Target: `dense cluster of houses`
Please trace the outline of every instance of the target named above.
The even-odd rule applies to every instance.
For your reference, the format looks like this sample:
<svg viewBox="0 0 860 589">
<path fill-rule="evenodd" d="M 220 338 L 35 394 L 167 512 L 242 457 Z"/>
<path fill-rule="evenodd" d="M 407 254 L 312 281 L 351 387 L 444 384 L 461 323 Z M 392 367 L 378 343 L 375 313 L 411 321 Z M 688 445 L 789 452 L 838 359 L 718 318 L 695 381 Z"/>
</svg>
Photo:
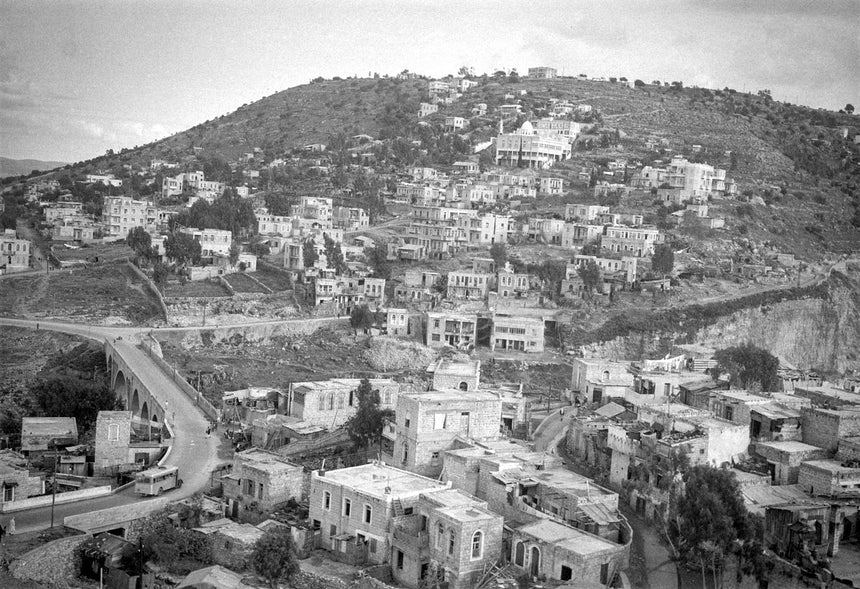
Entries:
<svg viewBox="0 0 860 589">
<path fill-rule="evenodd" d="M 852 390 L 854 383 L 828 384 L 813 375 L 799 375 L 784 370 L 784 392 L 764 392 L 730 389 L 727 382 L 717 381 L 702 372 L 714 364 L 706 350 L 700 349 L 664 360 L 616 361 L 575 358 L 571 386 L 572 401 L 581 406 L 568 431 L 567 444 L 571 455 L 601 472 L 609 487 L 623 494 L 632 508 L 651 517 L 665 516 L 671 487 L 681 484 L 677 476 L 680 461 L 734 469 L 748 509 L 765 517 L 765 546 L 774 547 L 779 555 L 793 561 L 803 548 L 832 557 L 838 552 L 840 543 L 860 540 L 858 501 L 860 492 L 860 394 Z"/>
</svg>

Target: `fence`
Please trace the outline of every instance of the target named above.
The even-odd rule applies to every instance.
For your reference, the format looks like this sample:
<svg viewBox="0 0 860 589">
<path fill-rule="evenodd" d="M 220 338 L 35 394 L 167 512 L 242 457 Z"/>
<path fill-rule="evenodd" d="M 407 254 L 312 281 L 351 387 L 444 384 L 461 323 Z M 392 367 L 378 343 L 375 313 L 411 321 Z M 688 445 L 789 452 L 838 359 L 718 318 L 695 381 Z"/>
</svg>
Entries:
<svg viewBox="0 0 860 589">
<path fill-rule="evenodd" d="M 218 415 L 218 410 L 196 389 L 189 383 L 177 372 L 175 368 L 168 363 L 161 357 L 152 353 L 150 348 L 150 356 L 152 360 L 167 376 L 171 377 L 175 383 L 204 413 L 208 417 L 213 420 L 217 419 Z M 147 351 L 146 346 L 143 343 L 139 346 L 142 350 Z"/>
</svg>

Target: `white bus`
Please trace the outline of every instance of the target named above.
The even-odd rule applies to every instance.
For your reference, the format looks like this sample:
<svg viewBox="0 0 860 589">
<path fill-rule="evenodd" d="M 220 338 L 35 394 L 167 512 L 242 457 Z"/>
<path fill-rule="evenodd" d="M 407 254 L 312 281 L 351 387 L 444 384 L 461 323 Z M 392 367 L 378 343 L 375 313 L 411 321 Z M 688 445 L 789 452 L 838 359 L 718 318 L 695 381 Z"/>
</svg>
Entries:
<svg viewBox="0 0 860 589">
<path fill-rule="evenodd" d="M 181 487 L 183 482 L 179 477 L 178 467 L 158 467 L 139 472 L 135 477 L 135 492 L 144 495 L 160 495 L 163 491 Z"/>
</svg>

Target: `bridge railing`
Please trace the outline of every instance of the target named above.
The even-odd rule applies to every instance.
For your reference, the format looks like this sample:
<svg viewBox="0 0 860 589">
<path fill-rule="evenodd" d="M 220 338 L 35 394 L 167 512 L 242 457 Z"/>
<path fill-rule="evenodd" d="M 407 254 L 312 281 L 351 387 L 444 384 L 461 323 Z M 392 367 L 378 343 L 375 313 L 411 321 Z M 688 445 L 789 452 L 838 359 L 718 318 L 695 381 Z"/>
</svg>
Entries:
<svg viewBox="0 0 860 589">
<path fill-rule="evenodd" d="M 218 410 L 171 365 L 161 357 L 151 352 L 151 347 L 143 343 L 138 347 L 148 353 L 154 363 L 169 377 L 174 381 L 177 385 L 203 412 L 208 417 L 213 420 L 216 420 L 218 416 Z"/>
</svg>

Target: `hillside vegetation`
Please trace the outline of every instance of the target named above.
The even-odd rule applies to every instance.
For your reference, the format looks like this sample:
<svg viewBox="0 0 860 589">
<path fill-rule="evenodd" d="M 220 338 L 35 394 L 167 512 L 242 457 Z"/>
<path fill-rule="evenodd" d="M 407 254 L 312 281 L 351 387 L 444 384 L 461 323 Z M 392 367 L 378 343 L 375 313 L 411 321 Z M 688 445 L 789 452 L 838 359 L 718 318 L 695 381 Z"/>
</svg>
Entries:
<svg viewBox="0 0 860 589">
<path fill-rule="evenodd" d="M 595 111 L 581 119 L 595 127 L 577 143 L 572 159 L 556 166 L 551 174 L 565 177 L 572 188 L 565 202 L 593 200 L 586 184 L 576 182 L 576 173 L 583 164 L 602 164 L 611 159 L 638 160 L 645 164 L 677 153 L 724 168 L 739 183 L 739 200 L 713 203 L 714 214 L 727 218 L 728 234 L 799 254 L 858 251 L 860 244 L 860 193 L 858 189 L 858 147 L 852 139 L 860 130 L 853 116 L 773 101 L 766 90 L 753 94 L 650 83 L 632 88 L 624 84 L 568 78 L 541 80 L 484 77 L 456 103 L 442 106 L 439 113 L 418 121 L 419 102 L 427 100 L 427 79 L 374 79 L 318 80 L 277 93 L 158 142 L 67 167 L 72 175 L 92 170 L 112 170 L 129 163 L 144 166 L 155 157 L 203 169 L 209 179 L 230 179 L 230 165 L 242 154 L 259 148 L 264 162 L 289 155 L 296 148 L 319 142 L 327 144 L 335 169 L 328 178 L 282 177 L 276 188 L 287 192 L 335 189 L 357 182 L 347 154 L 347 142 L 353 135 L 366 134 L 383 142 L 369 147 L 376 172 L 387 172 L 415 162 L 444 167 L 470 154 L 472 146 L 498 133 L 497 105 L 518 101 L 524 110 L 517 121 L 505 121 L 505 128 L 545 114 L 548 100 L 556 99 L 593 105 Z M 467 116 L 467 127 L 453 134 L 442 131 L 445 115 Z M 486 117 L 472 117 L 471 108 L 482 101 L 489 106 Z M 646 148 L 645 141 L 657 139 L 666 148 L 661 152 Z M 482 154 L 481 163 L 489 163 L 489 156 Z"/>
</svg>

